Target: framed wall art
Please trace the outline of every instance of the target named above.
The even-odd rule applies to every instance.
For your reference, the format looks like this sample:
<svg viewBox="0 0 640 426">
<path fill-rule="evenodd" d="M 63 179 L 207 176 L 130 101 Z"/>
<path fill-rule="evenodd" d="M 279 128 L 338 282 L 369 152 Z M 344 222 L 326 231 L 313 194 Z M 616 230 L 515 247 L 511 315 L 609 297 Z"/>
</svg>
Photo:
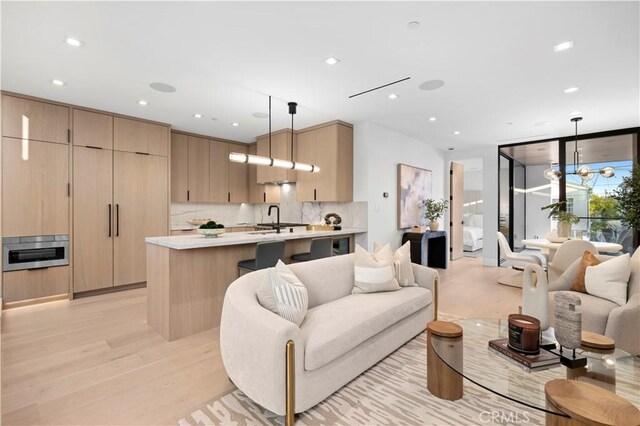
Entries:
<svg viewBox="0 0 640 426">
<path fill-rule="evenodd" d="M 397 172 L 398 180 L 397 221 L 399 230 L 400 230 L 424 223 L 422 201 L 432 196 L 432 171 L 403 164 L 398 164 Z"/>
</svg>

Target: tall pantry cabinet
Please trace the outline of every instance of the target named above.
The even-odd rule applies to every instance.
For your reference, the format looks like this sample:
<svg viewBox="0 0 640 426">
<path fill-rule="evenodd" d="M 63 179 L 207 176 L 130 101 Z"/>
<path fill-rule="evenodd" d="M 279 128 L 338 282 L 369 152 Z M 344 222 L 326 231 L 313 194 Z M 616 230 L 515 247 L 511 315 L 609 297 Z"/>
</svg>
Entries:
<svg viewBox="0 0 640 426">
<path fill-rule="evenodd" d="M 168 169 L 169 127 L 152 123 L 113 116 L 96 112 L 73 109 L 73 289 L 73 293 L 146 282 L 146 252 L 145 237 L 168 234 Z"/>
</svg>

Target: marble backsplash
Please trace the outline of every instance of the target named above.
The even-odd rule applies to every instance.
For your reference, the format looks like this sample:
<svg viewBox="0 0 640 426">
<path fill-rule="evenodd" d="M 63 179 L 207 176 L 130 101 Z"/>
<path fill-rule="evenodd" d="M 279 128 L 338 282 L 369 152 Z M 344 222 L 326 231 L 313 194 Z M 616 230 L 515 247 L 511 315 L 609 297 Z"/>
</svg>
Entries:
<svg viewBox="0 0 640 426">
<path fill-rule="evenodd" d="M 326 202 L 306 203 L 300 203 L 296 201 L 295 184 L 282 185 L 282 193 L 280 207 L 280 222 L 303 223 L 313 223 L 321 221 L 327 213 L 337 213 L 342 219 L 342 226 L 367 229 L 368 221 L 367 202 L 335 203 Z M 188 227 L 187 220 L 195 218 L 210 218 L 220 223 L 230 226 L 241 224 L 268 223 L 276 220 L 275 216 L 270 218 L 267 213 L 268 204 L 206 204 L 184 203 L 171 203 L 171 228 L 176 229 Z"/>
</svg>

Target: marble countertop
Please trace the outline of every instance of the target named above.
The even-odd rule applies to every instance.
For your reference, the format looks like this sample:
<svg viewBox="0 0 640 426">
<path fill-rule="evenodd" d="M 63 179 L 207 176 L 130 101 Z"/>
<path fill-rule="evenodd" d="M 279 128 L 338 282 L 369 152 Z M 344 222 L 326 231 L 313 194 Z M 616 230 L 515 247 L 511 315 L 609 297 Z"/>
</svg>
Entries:
<svg viewBox="0 0 640 426">
<path fill-rule="evenodd" d="M 366 233 L 367 229 L 351 228 L 344 228 L 338 231 L 307 231 L 303 228 L 294 228 L 294 232 L 283 232 L 279 234 L 271 231 L 237 232 L 226 233 L 214 238 L 206 238 L 202 235 L 189 235 L 150 237 L 145 239 L 146 243 L 158 245 L 178 250 L 200 248 L 247 244 L 272 241 L 312 238 L 319 237 Z"/>
</svg>

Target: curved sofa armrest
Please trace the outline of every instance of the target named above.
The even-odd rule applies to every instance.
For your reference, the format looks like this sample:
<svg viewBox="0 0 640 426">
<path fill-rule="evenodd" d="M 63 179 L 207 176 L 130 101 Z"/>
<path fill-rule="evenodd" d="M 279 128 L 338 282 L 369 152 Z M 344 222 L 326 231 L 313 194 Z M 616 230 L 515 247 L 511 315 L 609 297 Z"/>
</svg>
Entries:
<svg viewBox="0 0 640 426">
<path fill-rule="evenodd" d="M 606 336 L 612 338 L 615 342 L 616 347 L 623 349 L 633 355 L 640 355 L 640 335 L 637 330 L 638 323 L 640 325 L 640 295 L 636 295 L 633 299 L 631 299 L 624 305 L 613 309 L 609 314 L 605 331 Z"/>
<path fill-rule="evenodd" d="M 418 286 L 425 288 L 431 291 L 433 295 L 434 305 L 434 320 L 437 320 L 438 316 L 438 302 L 439 292 L 438 294 L 439 276 L 437 270 L 418 264 L 412 263 L 412 267 L 415 279 Z"/>
<path fill-rule="evenodd" d="M 299 327 L 268 310 L 260 305 L 255 292 L 264 271 L 259 271 L 245 275 L 230 285 L 225 295 L 220 328 L 220 346 L 222 358 L 227 374 L 237 387 L 259 404 L 278 414 L 285 414 L 285 364 L 286 344 L 291 339 L 295 345 L 296 367 L 303 364 L 304 344 Z"/>
</svg>

